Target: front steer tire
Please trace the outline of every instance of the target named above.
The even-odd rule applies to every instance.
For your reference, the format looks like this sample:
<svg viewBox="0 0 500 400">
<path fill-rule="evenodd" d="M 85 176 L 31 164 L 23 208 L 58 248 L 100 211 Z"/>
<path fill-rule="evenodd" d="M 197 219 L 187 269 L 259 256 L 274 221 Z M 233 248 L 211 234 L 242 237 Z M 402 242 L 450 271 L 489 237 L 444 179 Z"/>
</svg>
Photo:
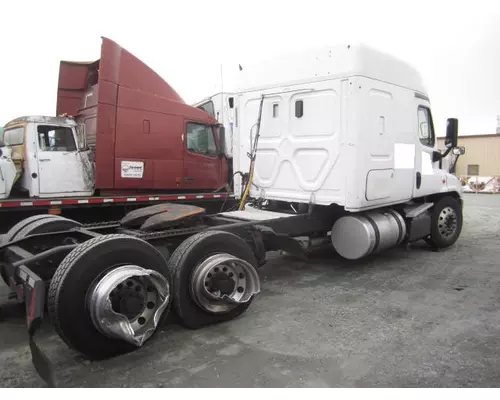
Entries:
<svg viewBox="0 0 500 400">
<path fill-rule="evenodd" d="M 452 246 L 457 241 L 462 229 L 463 221 L 463 215 L 462 208 L 459 201 L 453 197 L 447 196 L 438 200 L 432 208 L 431 223 L 431 234 L 425 241 L 435 249 L 442 249 Z M 447 232 L 446 225 L 449 223 L 454 224 L 455 227 L 452 232 Z"/>
</svg>

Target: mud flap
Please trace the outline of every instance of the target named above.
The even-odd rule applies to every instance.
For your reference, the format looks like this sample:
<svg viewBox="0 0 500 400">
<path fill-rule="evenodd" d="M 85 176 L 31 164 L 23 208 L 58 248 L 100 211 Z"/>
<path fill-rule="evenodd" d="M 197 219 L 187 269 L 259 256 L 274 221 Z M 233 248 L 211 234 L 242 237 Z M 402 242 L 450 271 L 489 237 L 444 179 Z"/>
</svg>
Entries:
<svg viewBox="0 0 500 400">
<path fill-rule="evenodd" d="M 308 258 L 307 253 L 298 241 L 291 237 L 287 235 L 283 234 L 277 234 L 272 228 L 258 225 L 254 227 L 261 235 L 263 244 L 266 251 L 275 251 L 282 250 L 297 257 L 305 262 Z"/>
<path fill-rule="evenodd" d="M 28 329 L 29 341 L 33 365 L 38 374 L 49 387 L 54 388 L 56 387 L 55 377 L 52 364 L 37 344 L 35 338 L 36 334 L 41 327 L 45 302 L 45 284 L 43 280 L 25 266 L 19 266 L 17 276 L 24 282 L 20 285 L 16 285 L 18 289 L 16 291 L 18 296 L 24 296 L 26 308 L 26 316 Z"/>
<path fill-rule="evenodd" d="M 55 377 L 53 369 L 52 364 L 48 358 L 38 346 L 35 340 L 35 336 L 36 332 L 41 325 L 41 319 L 35 319 L 28 330 L 29 336 L 29 342 L 32 358 L 32 362 L 37 372 L 42 379 L 47 385 L 48 387 L 52 388 L 56 387 Z"/>
</svg>

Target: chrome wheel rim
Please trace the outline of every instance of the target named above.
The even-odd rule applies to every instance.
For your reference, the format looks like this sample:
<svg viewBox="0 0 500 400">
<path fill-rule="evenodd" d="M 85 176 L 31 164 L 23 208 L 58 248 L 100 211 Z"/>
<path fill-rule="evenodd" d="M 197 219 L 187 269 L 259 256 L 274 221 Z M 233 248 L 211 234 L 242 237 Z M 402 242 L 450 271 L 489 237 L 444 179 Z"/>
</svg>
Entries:
<svg viewBox="0 0 500 400">
<path fill-rule="evenodd" d="M 198 306 L 205 311 L 212 313 L 227 313 L 239 305 L 248 302 L 256 294 L 260 292 L 260 282 L 258 274 L 256 270 L 251 264 L 246 261 L 226 253 L 219 253 L 209 257 L 196 266 L 193 272 L 190 287 L 191 296 Z"/>
<path fill-rule="evenodd" d="M 153 334 L 157 327 L 161 316 L 168 304 L 170 297 L 170 288 L 167 279 L 157 271 L 144 269 L 138 266 L 128 265 L 112 270 L 99 280 L 90 293 L 89 308 L 92 321 L 95 327 L 102 333 L 109 337 L 121 339 L 140 347 Z"/>
<path fill-rule="evenodd" d="M 443 209 L 440 213 L 438 219 L 438 228 L 439 232 L 442 237 L 447 239 L 451 237 L 455 234 L 458 225 L 457 220 L 457 215 L 454 209 L 448 206 Z"/>
</svg>

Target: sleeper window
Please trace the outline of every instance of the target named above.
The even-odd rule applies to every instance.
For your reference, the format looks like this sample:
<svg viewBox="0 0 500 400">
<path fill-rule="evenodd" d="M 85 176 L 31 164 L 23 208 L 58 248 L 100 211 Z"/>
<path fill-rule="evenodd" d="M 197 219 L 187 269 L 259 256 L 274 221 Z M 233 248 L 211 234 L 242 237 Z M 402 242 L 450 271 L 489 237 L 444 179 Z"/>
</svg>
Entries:
<svg viewBox="0 0 500 400">
<path fill-rule="evenodd" d="M 46 126 L 40 125 L 37 127 L 39 147 L 41 151 L 61 151 L 68 152 L 77 150 L 75 141 L 73 131 L 70 127 L 66 127 Z"/>
<path fill-rule="evenodd" d="M 276 103 L 272 105 L 272 110 L 273 118 L 278 118 L 279 116 L 279 104 L 276 104 Z"/>
<path fill-rule="evenodd" d="M 188 123 L 187 128 L 186 143 L 188 151 L 195 153 L 209 156 L 213 156 L 217 155 L 217 150 L 211 126 L 195 123 Z"/>
<path fill-rule="evenodd" d="M 299 100 L 295 101 L 295 116 L 296 118 L 300 118 L 303 116 L 304 110 L 303 100 Z"/>
</svg>

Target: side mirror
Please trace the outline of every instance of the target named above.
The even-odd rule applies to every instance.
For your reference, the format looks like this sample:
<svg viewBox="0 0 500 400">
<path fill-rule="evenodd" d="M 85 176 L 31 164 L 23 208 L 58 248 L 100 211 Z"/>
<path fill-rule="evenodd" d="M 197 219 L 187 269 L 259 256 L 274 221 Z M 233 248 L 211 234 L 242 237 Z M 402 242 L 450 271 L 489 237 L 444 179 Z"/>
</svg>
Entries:
<svg viewBox="0 0 500 400">
<path fill-rule="evenodd" d="M 463 146 L 459 146 L 461 147 L 454 147 L 452 150 L 452 154 L 455 155 L 459 156 L 465 154 L 465 147 Z"/>
<path fill-rule="evenodd" d="M 232 109 L 234 108 L 234 99 L 233 97 L 229 97 L 228 100 L 229 108 Z"/>
<path fill-rule="evenodd" d="M 218 126 L 219 134 L 219 155 L 224 155 L 225 153 L 225 142 L 226 144 L 225 137 L 225 129 L 224 125 L 220 125 Z"/>
<path fill-rule="evenodd" d="M 454 118 L 449 118 L 447 121 L 446 137 L 445 142 L 445 147 L 448 148 L 454 148 L 457 146 L 458 140 L 458 119 Z"/>
</svg>

